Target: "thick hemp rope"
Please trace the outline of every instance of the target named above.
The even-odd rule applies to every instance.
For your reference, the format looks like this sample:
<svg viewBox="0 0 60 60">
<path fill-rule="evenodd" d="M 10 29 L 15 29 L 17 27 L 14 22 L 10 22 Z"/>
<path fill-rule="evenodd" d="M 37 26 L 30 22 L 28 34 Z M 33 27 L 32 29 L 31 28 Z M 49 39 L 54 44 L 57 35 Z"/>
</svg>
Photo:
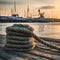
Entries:
<svg viewBox="0 0 60 60">
<path fill-rule="evenodd" d="M 15 48 L 17 48 L 18 47 L 17 51 L 19 49 L 19 51 L 23 51 L 23 50 L 26 51 L 26 50 L 30 50 L 35 48 L 35 45 L 33 40 L 35 39 L 37 41 L 53 49 L 55 49 L 60 51 L 60 48 L 55 45 L 49 43 L 43 39 L 40 38 L 33 33 L 34 29 L 31 26 L 28 25 L 22 25 L 22 24 L 14 24 L 13 26 L 9 27 L 6 28 L 6 33 L 7 33 L 7 36 L 6 37 L 7 37 L 7 43 L 5 47 L 9 47 L 5 49 L 13 50 L 13 48 L 11 49 L 12 46 Z M 19 43 L 20 45 L 14 45 L 14 46 L 12 45 L 13 42 L 16 42 L 19 41 L 20 43 Z M 31 41 L 31 42 L 27 43 L 28 41 Z M 29 45 L 29 43 L 33 43 Z M 12 43 L 9 45 L 9 43 Z M 23 43 L 23 41 L 25 42 Z M 25 44 L 24 46 L 23 44 Z M 32 45 L 31 47 L 30 45 Z M 32 38 L 32 37 L 34 37 Z M 33 38 L 35 38 L 33 39 Z M 26 44 L 28 44 L 26 45 Z M 17 36 L 17 37 L 16 37 Z M 23 37 L 22 36 L 23 36 Z M 16 43 L 17 44 L 17 43 Z M 22 45 L 21 45 L 22 44 Z M 28 46 L 27 45 L 28 45 Z M 10 47 L 10 48 L 9 48 Z"/>
<path fill-rule="evenodd" d="M 6 34 L 7 32 L 6 39 L 6 44 L 4 48 L 5 50 L 16 51 L 26 51 L 34 49 L 35 47 L 34 39 L 30 33 L 29 35 L 29 32 L 33 32 L 35 30 L 33 28 L 27 25 L 18 24 L 14 24 L 14 25 L 6 28 Z"/>
</svg>

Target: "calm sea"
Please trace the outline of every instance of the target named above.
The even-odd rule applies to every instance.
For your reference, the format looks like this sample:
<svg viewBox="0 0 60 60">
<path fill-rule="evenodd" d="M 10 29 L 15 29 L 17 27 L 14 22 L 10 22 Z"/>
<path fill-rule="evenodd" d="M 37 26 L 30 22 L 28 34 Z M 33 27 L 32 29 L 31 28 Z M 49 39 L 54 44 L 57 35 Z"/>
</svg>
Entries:
<svg viewBox="0 0 60 60">
<path fill-rule="evenodd" d="M 21 24 L 26 24 L 31 25 L 34 29 L 34 33 L 39 36 L 41 37 L 45 37 L 54 38 L 60 39 L 60 23 L 58 21 L 57 23 L 55 22 L 53 23 L 22 23 Z M 14 23 L 0 23 L 0 34 L 2 34 L 6 35 L 6 31 L 5 33 L 6 30 L 6 27 L 10 26 L 14 24 L 16 24 Z M 17 24 L 20 24 L 20 23 L 16 23 Z"/>
</svg>

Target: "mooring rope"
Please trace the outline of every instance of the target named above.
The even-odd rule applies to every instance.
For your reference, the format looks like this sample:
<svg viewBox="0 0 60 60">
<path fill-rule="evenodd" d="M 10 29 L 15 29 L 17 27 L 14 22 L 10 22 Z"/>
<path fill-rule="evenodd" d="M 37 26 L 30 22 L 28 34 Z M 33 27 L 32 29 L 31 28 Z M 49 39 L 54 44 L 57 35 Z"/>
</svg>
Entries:
<svg viewBox="0 0 60 60">
<path fill-rule="evenodd" d="M 50 43 L 41 38 L 40 38 L 33 33 L 33 37 L 39 42 L 53 49 L 55 49 L 59 51 L 60 51 L 60 47 L 57 47 L 57 46 Z"/>
<path fill-rule="evenodd" d="M 19 38 L 18 38 L 19 35 L 20 37 L 23 36 L 22 38 L 23 38 L 25 35 L 27 39 L 27 37 L 32 37 L 37 41 L 40 43 L 41 43 L 53 49 L 55 49 L 59 51 L 60 51 L 60 47 L 58 47 L 55 45 L 48 42 L 43 39 L 38 37 L 37 35 L 33 33 L 34 29 L 30 26 L 29 25 L 17 24 L 12 25 L 14 26 L 8 27 L 6 29 L 7 35 L 7 39 L 8 41 L 11 37 L 11 39 L 16 39 L 17 38 L 18 41 L 19 39 L 22 40 Z M 16 36 L 17 34 L 17 37 L 15 37 L 13 36 Z M 21 41 L 21 42 L 22 42 L 23 41 Z M 32 46 L 33 46 L 33 45 L 32 44 Z"/>
</svg>

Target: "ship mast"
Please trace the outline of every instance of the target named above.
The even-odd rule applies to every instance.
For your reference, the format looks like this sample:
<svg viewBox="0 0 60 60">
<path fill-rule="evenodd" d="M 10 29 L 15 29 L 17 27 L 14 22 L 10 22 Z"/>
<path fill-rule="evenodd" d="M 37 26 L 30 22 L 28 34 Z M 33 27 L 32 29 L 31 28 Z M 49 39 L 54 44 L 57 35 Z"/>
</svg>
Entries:
<svg viewBox="0 0 60 60">
<path fill-rule="evenodd" d="M 29 6 L 28 4 L 27 13 L 27 19 L 29 16 Z"/>
<path fill-rule="evenodd" d="M 14 6 L 13 11 L 11 8 L 11 12 L 12 16 L 17 17 L 20 15 L 16 13 L 16 2 L 14 0 Z"/>
<path fill-rule="evenodd" d="M 16 2 L 14 0 L 14 13 L 16 13 Z"/>
<path fill-rule="evenodd" d="M 13 13 L 13 9 L 11 7 L 11 16 Z"/>
<path fill-rule="evenodd" d="M 26 11 L 24 9 L 24 17 L 26 17 Z"/>
</svg>

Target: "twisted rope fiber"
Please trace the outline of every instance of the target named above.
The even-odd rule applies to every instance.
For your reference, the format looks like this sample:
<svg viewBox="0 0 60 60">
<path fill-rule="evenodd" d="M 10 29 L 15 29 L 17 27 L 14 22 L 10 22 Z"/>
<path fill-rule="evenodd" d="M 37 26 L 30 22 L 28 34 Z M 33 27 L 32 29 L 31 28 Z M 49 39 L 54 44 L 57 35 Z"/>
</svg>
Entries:
<svg viewBox="0 0 60 60">
<path fill-rule="evenodd" d="M 29 35 L 32 37 L 37 41 L 53 49 L 56 49 L 57 50 L 60 51 L 60 48 L 55 45 L 51 44 L 44 40 L 45 40 L 38 37 L 38 36 L 33 33 L 34 29 L 28 25 L 23 25 L 23 24 L 14 24 L 12 27 L 9 28 L 8 26 L 6 30 L 6 32 L 10 31 L 11 32 L 12 31 L 12 32 L 15 32 L 17 35 L 19 35 L 19 32 L 22 33 L 24 35 L 26 34 L 26 35 Z M 15 27 L 21 27 L 18 30 L 17 28 L 13 28 L 15 26 Z M 27 29 L 24 29 L 24 28 L 27 28 Z M 7 33 L 9 35 L 10 33 Z M 13 34 L 14 35 L 14 33 Z M 23 27 L 23 28 L 22 27 Z M 21 28 L 22 28 L 22 29 Z M 16 30 L 15 29 L 16 29 Z"/>
<path fill-rule="evenodd" d="M 34 30 L 34 29 L 28 25 L 16 24 L 14 24 L 14 25 L 6 28 L 6 33 L 7 33 L 6 37 L 6 41 L 5 50 L 16 51 L 26 51 L 34 49 L 35 45 L 34 40 L 31 34 L 28 33 L 35 31 Z"/>
</svg>

